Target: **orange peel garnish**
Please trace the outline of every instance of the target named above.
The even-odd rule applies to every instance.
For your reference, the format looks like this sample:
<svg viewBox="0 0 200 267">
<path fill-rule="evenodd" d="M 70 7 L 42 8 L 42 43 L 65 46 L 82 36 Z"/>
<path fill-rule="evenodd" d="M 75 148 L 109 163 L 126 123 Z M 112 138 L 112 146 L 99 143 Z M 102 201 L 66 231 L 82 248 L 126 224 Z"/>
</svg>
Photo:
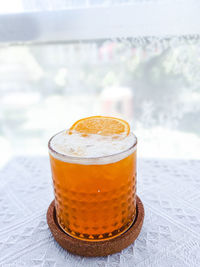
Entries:
<svg viewBox="0 0 200 267">
<path fill-rule="evenodd" d="M 104 136 L 114 136 L 112 135 L 118 136 L 116 135 L 128 136 L 130 132 L 130 127 L 128 123 L 124 120 L 117 118 L 113 117 L 99 116 L 91 116 L 93 117 L 89 117 L 81 119 L 77 121 L 73 124 L 69 130 L 69 134 L 73 134 L 73 132 L 77 132 L 82 134 L 82 136 L 86 136 L 89 134 L 98 134 Z"/>
</svg>

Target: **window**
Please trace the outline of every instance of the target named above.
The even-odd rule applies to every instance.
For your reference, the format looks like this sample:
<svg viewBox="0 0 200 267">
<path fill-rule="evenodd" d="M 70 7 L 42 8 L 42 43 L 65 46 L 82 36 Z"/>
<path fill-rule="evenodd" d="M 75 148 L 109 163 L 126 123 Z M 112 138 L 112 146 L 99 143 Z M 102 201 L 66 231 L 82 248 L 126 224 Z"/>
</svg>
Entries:
<svg viewBox="0 0 200 267">
<path fill-rule="evenodd" d="M 170 26 L 163 20 L 158 28 L 153 18 L 149 23 L 152 27 L 148 28 L 147 20 L 140 29 L 141 36 L 137 35 L 137 30 L 133 29 L 127 15 L 126 20 L 123 12 L 136 8 L 144 7 L 151 4 L 155 9 L 161 7 L 160 1 L 141 1 L 132 1 L 114 4 L 106 1 L 99 7 L 100 3 L 96 0 L 94 7 L 88 8 L 90 1 L 85 1 L 85 8 L 51 12 L 47 11 L 2 15 L 5 28 L 0 30 L 3 32 L 16 22 L 16 33 L 9 32 L 5 35 L 1 34 L 0 57 L 0 145 L 2 149 L 0 156 L 1 165 L 9 157 L 16 154 L 47 154 L 47 142 L 50 136 L 59 131 L 70 126 L 73 122 L 81 117 L 99 114 L 113 115 L 125 118 L 130 122 L 139 140 L 138 153 L 140 157 L 199 158 L 200 151 L 196 148 L 200 147 L 200 57 L 200 41 L 199 36 L 195 34 L 195 12 L 188 33 L 174 35 L 169 33 L 176 33 L 184 28 L 183 24 Z M 56 33 L 55 23 L 59 27 L 59 14 L 63 18 L 68 15 L 64 22 L 70 22 L 70 15 L 70 11 L 83 16 L 87 13 L 88 28 L 82 33 L 81 28 L 81 22 L 75 25 L 75 18 L 71 18 L 71 26 L 59 28 L 60 32 Z M 113 9 L 113 16 L 107 30 L 103 29 L 99 20 L 101 12 L 105 13 Z M 22 32 L 17 32 L 17 27 L 21 27 L 20 21 L 21 16 L 25 16 L 27 23 L 22 28 Z M 122 16 L 117 26 L 115 16 L 123 9 Z M 35 29 L 39 29 L 36 35 L 27 31 L 31 25 Z M 94 14 L 98 15 L 92 28 L 89 23 Z M 160 36 L 159 34 L 163 29 L 168 30 L 169 35 Z M 157 30 L 158 36 L 146 37 L 148 30 L 151 36 Z M 128 35 L 127 39 L 122 36 L 124 28 Z M 22 1 L 22 6 L 28 9 L 26 1 Z M 174 5 L 180 5 L 180 1 L 174 1 Z M 45 25 L 45 21 L 49 22 L 51 26 Z M 116 36 L 108 37 L 111 32 Z M 72 1 L 80 5 L 81 1 Z M 135 19 L 140 22 L 139 15 Z M 31 23 L 28 18 L 33 18 Z"/>
</svg>

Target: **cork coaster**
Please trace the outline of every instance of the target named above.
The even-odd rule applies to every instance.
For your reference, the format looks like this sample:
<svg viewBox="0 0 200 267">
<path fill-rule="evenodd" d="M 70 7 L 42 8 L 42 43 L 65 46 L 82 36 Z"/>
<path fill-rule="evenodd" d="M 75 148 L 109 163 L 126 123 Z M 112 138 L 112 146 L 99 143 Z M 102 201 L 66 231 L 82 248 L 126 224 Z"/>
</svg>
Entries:
<svg viewBox="0 0 200 267">
<path fill-rule="evenodd" d="M 144 215 L 144 208 L 142 203 L 139 197 L 137 195 L 136 201 L 136 205 L 137 211 L 136 218 L 134 222 L 130 228 L 125 232 L 115 238 L 101 241 L 86 241 L 77 239 L 66 234 L 59 226 L 57 222 L 54 201 L 50 204 L 47 213 L 47 221 L 50 229 L 55 239 L 59 244 L 62 247 L 66 250 L 72 253 L 77 255 L 90 257 L 105 256 L 115 253 L 119 252 L 134 242 L 138 236 L 140 232 L 143 223 Z"/>
</svg>

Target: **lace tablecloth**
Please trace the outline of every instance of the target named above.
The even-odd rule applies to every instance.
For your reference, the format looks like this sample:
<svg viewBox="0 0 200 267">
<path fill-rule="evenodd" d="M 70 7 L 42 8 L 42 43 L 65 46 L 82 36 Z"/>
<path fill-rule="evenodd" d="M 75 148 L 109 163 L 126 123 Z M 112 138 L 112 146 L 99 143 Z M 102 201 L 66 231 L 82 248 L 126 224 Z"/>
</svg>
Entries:
<svg viewBox="0 0 200 267">
<path fill-rule="evenodd" d="M 154 267 L 177 266 L 183 267 L 184 266 L 200 266 L 200 161 L 172 160 L 138 160 L 138 175 L 137 192 L 143 202 L 145 209 L 145 217 L 142 230 L 137 240 L 130 246 L 121 252 L 107 257 L 95 258 L 90 258 L 75 256 L 62 249 L 54 240 L 46 222 L 46 213 L 48 206 L 53 198 L 53 194 L 49 162 L 47 157 L 17 157 L 8 163 L 7 166 L 0 171 L 0 266 L 10 266 L 14 267 L 23 266 L 29 267 L 34 266 L 52 267 L 77 266 L 105 267 L 136 266 L 150 266 Z"/>
</svg>

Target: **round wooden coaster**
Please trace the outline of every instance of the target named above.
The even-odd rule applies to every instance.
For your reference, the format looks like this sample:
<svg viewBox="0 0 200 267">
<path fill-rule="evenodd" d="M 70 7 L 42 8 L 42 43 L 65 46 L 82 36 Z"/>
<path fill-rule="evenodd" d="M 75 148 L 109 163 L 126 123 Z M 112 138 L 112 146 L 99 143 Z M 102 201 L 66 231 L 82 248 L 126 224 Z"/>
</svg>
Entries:
<svg viewBox="0 0 200 267">
<path fill-rule="evenodd" d="M 136 218 L 132 226 L 125 232 L 115 238 L 102 241 L 86 241 L 77 239 L 66 234 L 59 226 L 57 222 L 55 208 L 55 204 L 53 200 L 50 205 L 47 212 L 47 221 L 50 229 L 55 239 L 59 244 L 62 247 L 72 253 L 77 255 L 90 257 L 105 256 L 115 253 L 119 252 L 134 242 L 139 234 L 143 223 L 144 215 L 144 208 L 142 203 L 138 195 L 136 200 L 137 206 L 137 213 Z"/>
</svg>

